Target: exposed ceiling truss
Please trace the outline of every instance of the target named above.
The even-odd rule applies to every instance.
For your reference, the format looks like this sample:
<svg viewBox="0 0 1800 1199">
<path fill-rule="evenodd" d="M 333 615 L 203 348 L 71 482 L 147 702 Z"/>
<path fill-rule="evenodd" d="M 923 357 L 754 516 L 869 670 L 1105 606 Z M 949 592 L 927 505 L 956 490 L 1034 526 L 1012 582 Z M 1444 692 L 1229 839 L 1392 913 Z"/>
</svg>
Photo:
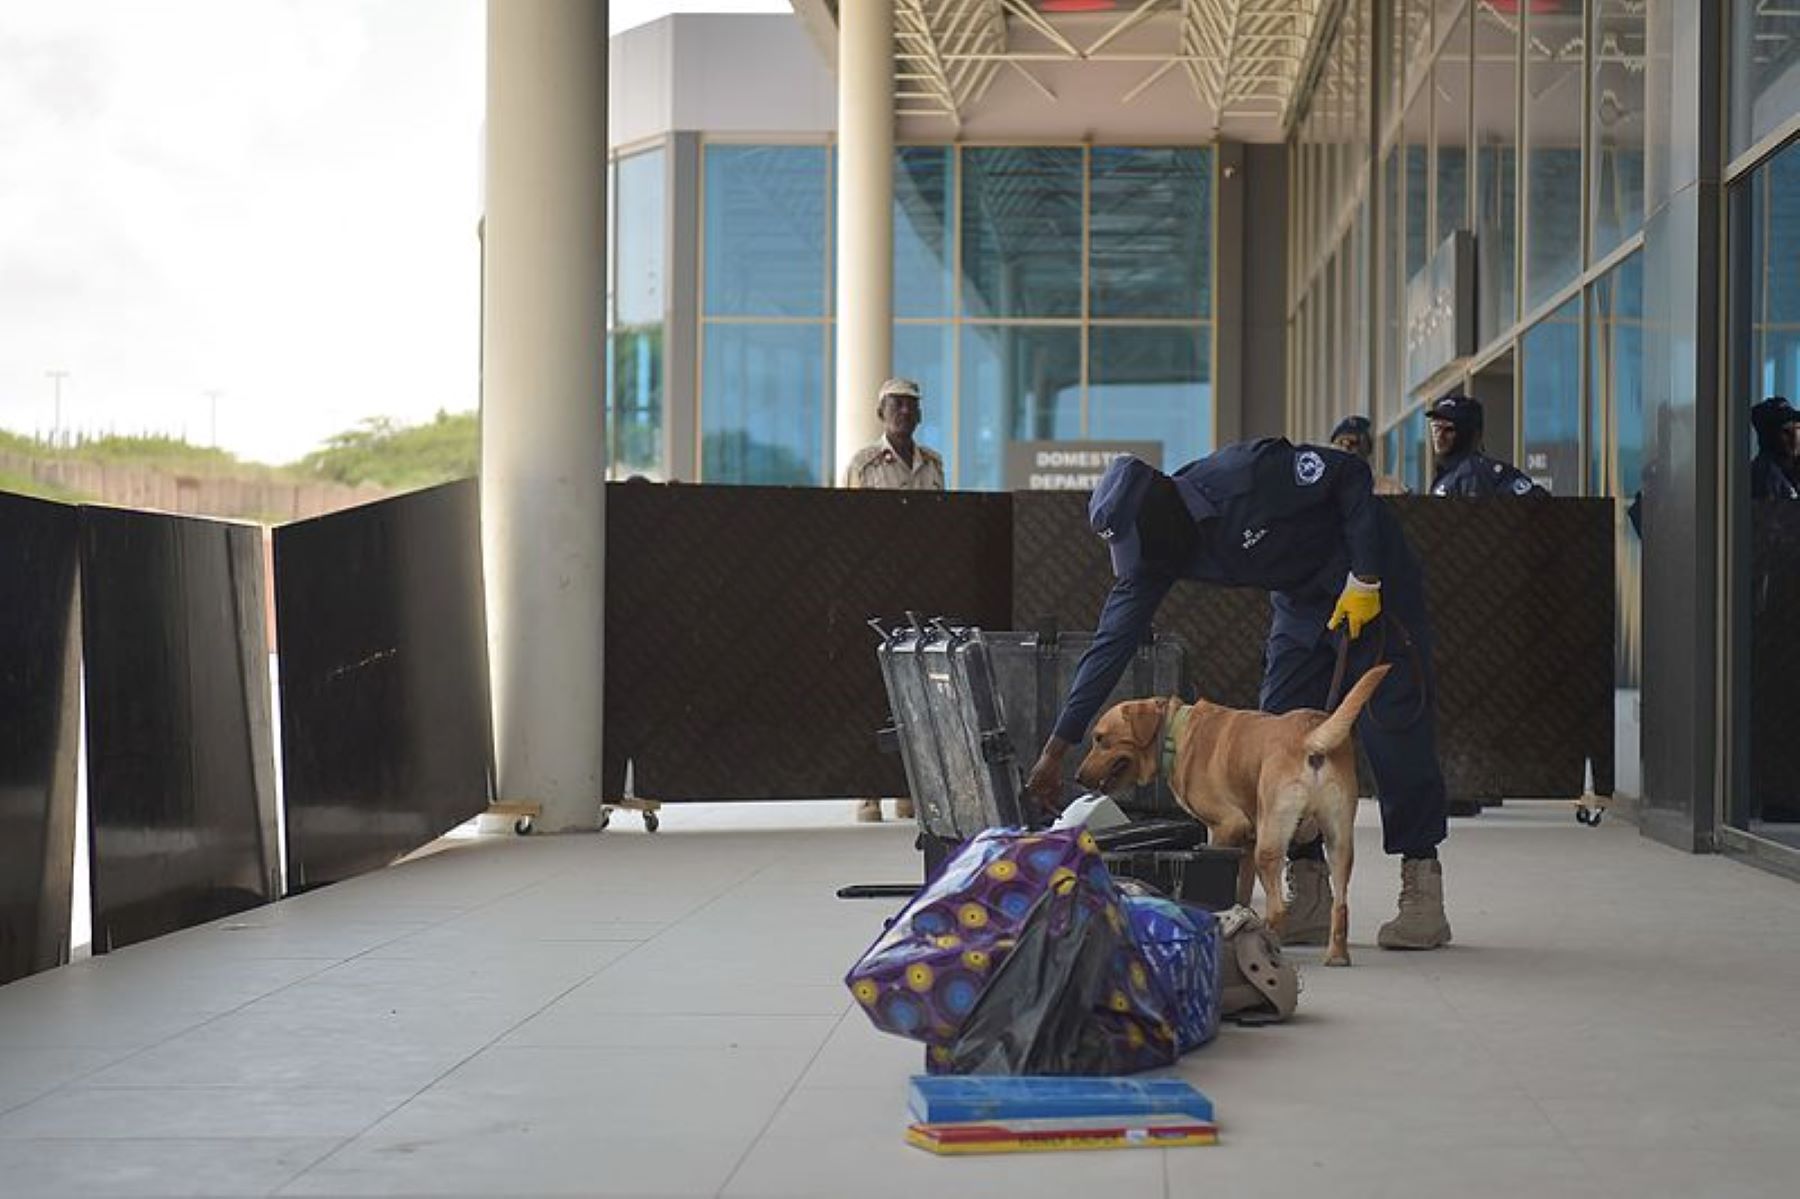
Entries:
<svg viewBox="0 0 1800 1199">
<path fill-rule="evenodd" d="M 896 100 L 901 115 L 943 117 L 958 127 L 1004 71 L 1017 75 L 1053 103 L 1057 95 L 1044 78 L 1055 64 L 1106 62 L 1140 65 L 1142 71 L 1118 99 L 1128 105 L 1173 71 L 1186 78 L 1193 101 L 1209 115 L 1215 129 L 1226 118 L 1258 118 L 1286 122 L 1326 0 L 1123 0 L 1080 6 L 1104 11 L 1066 12 L 1075 5 L 1029 0 L 895 0 Z"/>
</svg>

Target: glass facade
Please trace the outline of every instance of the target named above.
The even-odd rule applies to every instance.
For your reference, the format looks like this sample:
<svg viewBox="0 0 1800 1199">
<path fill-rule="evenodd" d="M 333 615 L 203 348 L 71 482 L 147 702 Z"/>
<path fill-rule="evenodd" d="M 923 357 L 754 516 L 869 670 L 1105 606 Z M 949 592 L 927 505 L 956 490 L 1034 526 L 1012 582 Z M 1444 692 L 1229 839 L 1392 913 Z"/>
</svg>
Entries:
<svg viewBox="0 0 1800 1199">
<path fill-rule="evenodd" d="M 1126 438 L 1159 441 L 1170 465 L 1201 455 L 1212 447 L 1213 151 L 1204 147 L 907 145 L 896 150 L 894 227 L 894 373 L 917 379 L 925 392 L 920 440 L 944 453 L 952 486 L 992 490 L 1004 485 L 1005 444 L 1018 439 Z M 783 484 L 828 482 L 833 404 L 832 150 L 828 146 L 719 143 L 702 146 L 699 417 L 702 481 Z"/>
<path fill-rule="evenodd" d="M 1515 411 L 1498 412 L 1488 425 L 1514 437 L 1488 450 L 1518 463 L 1562 495 L 1614 494 L 1623 477 L 1601 460 L 1608 436 L 1641 445 L 1642 401 L 1620 394 L 1637 383 L 1617 359 L 1590 363 L 1583 304 L 1603 285 L 1609 302 L 1629 290 L 1614 277 L 1644 236 L 1646 6 L 1633 0 L 1550 0 L 1523 6 L 1429 0 L 1366 0 L 1348 6 L 1329 60 L 1367 67 L 1384 49 L 1398 68 L 1371 84 L 1378 103 L 1352 112 L 1349 127 L 1330 115 L 1332 97 L 1358 92 L 1327 70 L 1319 77 L 1290 145 L 1296 213 L 1289 224 L 1297 246 L 1289 302 L 1293 372 L 1289 407 L 1299 436 L 1322 437 L 1342 414 L 1368 411 L 1381 429 L 1403 432 L 1381 441 L 1384 466 L 1421 481 L 1430 476 L 1421 439 L 1404 434 L 1412 414 L 1437 394 L 1469 386 L 1472 368 L 1516 353 L 1520 382 Z M 1407 371 L 1407 331 L 1421 319 L 1408 290 L 1452 233 L 1469 230 L 1474 238 L 1474 354 Z M 1347 127 L 1346 144 L 1373 152 L 1350 154 L 1336 176 L 1320 172 L 1318 148 Z M 1319 395 L 1314 380 L 1373 379 L 1372 402 L 1354 386 Z M 1377 17 L 1386 25 L 1379 46 L 1362 44 Z M 1373 253 L 1364 258 L 1352 248 L 1366 226 Z M 1363 140 L 1368 118 L 1380 118 L 1372 139 Z M 1344 264 L 1370 262 L 1371 276 Z"/>
<path fill-rule="evenodd" d="M 610 250 L 608 258 L 613 276 L 609 307 L 607 415 L 608 477 L 661 472 L 664 392 L 663 343 L 666 298 L 667 166 L 665 151 L 659 147 L 620 158 L 612 167 Z"/>
<path fill-rule="evenodd" d="M 701 480 L 764 484 L 810 484 L 825 481 L 831 383 L 830 168 L 829 149 L 819 145 L 716 145 L 705 146 L 702 167 L 700 384 Z"/>
</svg>

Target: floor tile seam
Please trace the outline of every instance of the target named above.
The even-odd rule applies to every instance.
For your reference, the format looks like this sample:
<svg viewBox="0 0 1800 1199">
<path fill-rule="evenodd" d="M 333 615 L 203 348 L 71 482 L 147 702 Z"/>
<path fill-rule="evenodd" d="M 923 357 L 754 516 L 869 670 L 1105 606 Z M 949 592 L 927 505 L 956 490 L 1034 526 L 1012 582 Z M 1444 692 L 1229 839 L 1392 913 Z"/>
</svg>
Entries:
<svg viewBox="0 0 1800 1199">
<path fill-rule="evenodd" d="M 170 1032 L 165 1036 L 94 1068 L 83 1072 L 35 1095 L 24 1103 L 0 1108 L 0 1115 L 7 1114 L 31 1103 L 39 1102 L 62 1090 L 131 1061 L 176 1039 L 198 1031 L 221 1019 L 238 1014 L 257 1003 L 317 978 L 343 965 L 366 957 L 377 950 L 423 931 L 437 928 L 458 918 L 460 912 L 432 922 L 424 922 L 424 928 L 401 933 L 347 957 L 328 958 L 258 959 L 268 960 L 317 961 L 320 967 L 228 1009 L 207 1015 L 196 1022 Z M 532 883 L 497 897 L 492 902 L 511 896 L 536 884 Z M 391 865 L 382 869 L 394 869 Z"/>
<path fill-rule="evenodd" d="M 317 960 L 321 962 L 320 968 L 298 977 L 268 992 L 251 998 L 229 1009 L 206 1015 L 194 1023 L 179 1028 L 158 1039 L 59 1083 L 34 1097 L 27 1103 L 35 1103 L 131 1061 L 177 1039 L 198 1031 L 219 1020 L 236 1015 L 265 999 L 305 982 L 315 979 L 349 959 L 287 959 L 292 960 Z M 26 1104 L 0 1109 L 0 1115 L 6 1115 Z"/>
<path fill-rule="evenodd" d="M 449 1076 L 489 1049 L 498 1047 L 500 1042 L 596 977 L 642 949 L 669 930 L 665 927 L 646 940 L 632 944 L 630 949 L 573 982 L 537 1007 L 497 1032 L 484 1043 L 463 1056 L 398 1103 L 389 1108 L 354 1135 L 347 1137 L 297 1175 L 282 1184 L 284 1190 L 365 1135 L 374 1127 L 408 1105 Z"/>
<path fill-rule="evenodd" d="M 769 1131 L 780 1114 L 851 1014 L 851 1009 L 847 1006 L 839 1015 L 829 1031 L 822 1037 L 814 1050 L 770 1112 L 768 1117 L 750 1140 L 730 1171 L 715 1192 L 716 1197 L 724 1195 Z"/>
</svg>

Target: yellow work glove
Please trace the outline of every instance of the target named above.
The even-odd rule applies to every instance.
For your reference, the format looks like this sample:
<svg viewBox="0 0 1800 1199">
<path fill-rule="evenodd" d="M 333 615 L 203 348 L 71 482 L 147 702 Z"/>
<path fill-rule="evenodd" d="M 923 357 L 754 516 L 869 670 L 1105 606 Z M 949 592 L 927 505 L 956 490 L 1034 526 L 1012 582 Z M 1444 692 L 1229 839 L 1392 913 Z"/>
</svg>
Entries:
<svg viewBox="0 0 1800 1199">
<path fill-rule="evenodd" d="M 1381 611 L 1380 582 L 1366 583 L 1350 573 L 1328 623 L 1328 629 L 1335 630 L 1342 625 L 1347 626 L 1348 636 L 1353 640 L 1359 637 L 1365 626 L 1374 621 Z"/>
</svg>

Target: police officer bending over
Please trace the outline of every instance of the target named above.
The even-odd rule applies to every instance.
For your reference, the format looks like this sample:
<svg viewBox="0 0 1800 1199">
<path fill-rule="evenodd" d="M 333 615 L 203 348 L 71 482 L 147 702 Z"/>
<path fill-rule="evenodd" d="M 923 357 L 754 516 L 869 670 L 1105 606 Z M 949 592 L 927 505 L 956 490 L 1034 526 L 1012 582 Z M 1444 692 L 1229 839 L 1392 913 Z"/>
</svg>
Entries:
<svg viewBox="0 0 1800 1199">
<path fill-rule="evenodd" d="M 1435 496 L 1474 497 L 1544 495 L 1545 491 L 1512 465 L 1489 457 L 1481 452 L 1484 417 L 1480 401 L 1468 396 L 1450 394 L 1432 403 L 1426 412 L 1435 462 L 1434 480 L 1430 493 Z"/>
<path fill-rule="evenodd" d="M 1095 639 L 1080 663 L 1055 729 L 1032 772 L 1028 787 L 1040 803 L 1056 802 L 1066 750 L 1082 741 L 1169 591 L 1181 578 L 1272 592 L 1274 615 L 1267 644 L 1260 707 L 1271 714 L 1325 706 L 1336 657 L 1328 628 L 1343 628 L 1351 641 L 1346 687 L 1377 662 L 1382 640 L 1395 667 L 1358 722 L 1358 732 L 1376 774 L 1386 852 L 1403 857 L 1398 916 L 1381 927 L 1378 942 L 1385 949 L 1432 949 L 1450 942 L 1437 849 L 1447 832 L 1445 787 L 1436 754 L 1434 715 L 1430 707 L 1431 641 L 1421 571 L 1392 514 L 1373 498 L 1371 473 L 1362 459 L 1338 451 L 1266 439 L 1227 447 L 1168 476 L 1129 455 L 1114 460 L 1090 499 L 1090 525 L 1110 546 L 1115 577 Z M 1288 944 L 1321 944 L 1328 933 L 1330 897 L 1321 844 L 1290 846 Z M 1369 625 L 1395 619 L 1412 637 L 1409 651 L 1402 637 L 1364 635 Z"/>
<path fill-rule="evenodd" d="M 1751 417 L 1759 449 L 1751 464 L 1752 499 L 1800 499 L 1800 487 L 1795 482 L 1800 479 L 1800 410 L 1794 409 L 1785 397 L 1771 397 L 1751 407 Z"/>
</svg>

